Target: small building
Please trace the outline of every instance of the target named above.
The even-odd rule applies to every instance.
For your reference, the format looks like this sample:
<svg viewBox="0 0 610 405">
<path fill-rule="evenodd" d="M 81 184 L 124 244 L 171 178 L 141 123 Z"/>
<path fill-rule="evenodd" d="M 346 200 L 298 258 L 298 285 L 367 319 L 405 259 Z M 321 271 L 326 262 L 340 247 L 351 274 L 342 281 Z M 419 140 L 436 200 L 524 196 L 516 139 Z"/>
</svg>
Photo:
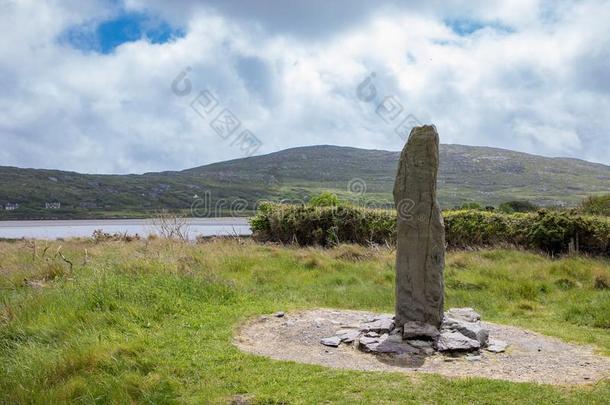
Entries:
<svg viewBox="0 0 610 405">
<path fill-rule="evenodd" d="M 59 202 L 45 202 L 45 209 L 60 209 L 61 207 L 61 203 Z"/>
<path fill-rule="evenodd" d="M 7 211 L 11 211 L 15 210 L 19 208 L 19 204 L 17 203 L 7 203 L 4 207 L 5 210 Z"/>
</svg>

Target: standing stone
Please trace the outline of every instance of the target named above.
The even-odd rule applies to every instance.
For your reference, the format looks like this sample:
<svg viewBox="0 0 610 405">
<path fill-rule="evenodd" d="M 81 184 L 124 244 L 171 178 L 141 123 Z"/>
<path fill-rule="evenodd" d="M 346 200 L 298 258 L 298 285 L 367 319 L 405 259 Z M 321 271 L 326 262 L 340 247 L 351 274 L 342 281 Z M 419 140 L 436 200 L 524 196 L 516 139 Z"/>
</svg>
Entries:
<svg viewBox="0 0 610 405">
<path fill-rule="evenodd" d="M 406 145 L 401 154 L 398 170 L 393 192 L 396 208 L 398 212 L 397 227 L 396 292 L 396 314 L 395 319 L 396 327 L 403 327 L 406 323 L 431 325 L 434 333 L 428 333 L 432 339 L 437 334 L 443 318 L 444 290 L 443 276 L 445 244 L 444 224 L 436 193 L 439 164 L 439 136 L 434 126 L 413 127 Z"/>
</svg>

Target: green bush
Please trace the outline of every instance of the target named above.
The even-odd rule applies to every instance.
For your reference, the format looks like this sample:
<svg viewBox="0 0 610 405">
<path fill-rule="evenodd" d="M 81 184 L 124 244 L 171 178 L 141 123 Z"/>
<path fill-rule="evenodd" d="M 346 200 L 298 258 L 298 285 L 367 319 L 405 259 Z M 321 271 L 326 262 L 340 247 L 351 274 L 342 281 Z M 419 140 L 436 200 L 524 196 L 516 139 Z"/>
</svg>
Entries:
<svg viewBox="0 0 610 405">
<path fill-rule="evenodd" d="M 600 196 L 591 196 L 585 199 L 580 205 L 580 209 L 584 214 L 610 216 L 610 194 Z"/>
<path fill-rule="evenodd" d="M 474 202 L 467 202 L 469 203 L 465 203 L 459 208 L 462 210 L 483 210 L 483 206 L 481 204 Z"/>
<path fill-rule="evenodd" d="M 610 256 L 610 220 L 602 217 L 585 216 L 562 212 L 551 212 L 544 210 L 534 213 L 507 214 L 475 210 L 444 211 L 446 241 L 449 248 L 461 248 L 507 246 L 515 246 L 529 249 L 540 250 L 553 254 L 560 254 L 575 250 L 594 255 Z M 350 206 L 324 207 L 298 206 L 264 203 L 259 208 L 257 215 L 250 220 L 255 237 L 259 240 L 306 245 L 330 246 L 338 243 L 381 244 L 394 244 L 396 239 L 396 213 L 392 210 L 373 210 Z"/>
<path fill-rule="evenodd" d="M 335 207 L 340 205 L 340 201 L 336 194 L 328 192 L 324 192 L 314 196 L 310 199 L 308 204 L 313 207 Z"/>
<path fill-rule="evenodd" d="M 380 244 L 393 243 L 395 236 L 395 214 L 389 210 L 375 210 L 346 206 L 319 207 L 298 205 L 286 205 L 270 203 L 261 203 L 257 214 L 250 222 L 255 237 L 261 240 L 304 245 L 313 245 L 330 246 L 339 243 L 357 243 L 361 244 L 376 243 Z"/>
<path fill-rule="evenodd" d="M 518 213 L 535 212 L 540 208 L 538 206 L 528 201 L 520 200 L 516 200 L 514 201 L 510 201 L 503 203 L 499 206 L 499 210 L 504 213 Z"/>
</svg>

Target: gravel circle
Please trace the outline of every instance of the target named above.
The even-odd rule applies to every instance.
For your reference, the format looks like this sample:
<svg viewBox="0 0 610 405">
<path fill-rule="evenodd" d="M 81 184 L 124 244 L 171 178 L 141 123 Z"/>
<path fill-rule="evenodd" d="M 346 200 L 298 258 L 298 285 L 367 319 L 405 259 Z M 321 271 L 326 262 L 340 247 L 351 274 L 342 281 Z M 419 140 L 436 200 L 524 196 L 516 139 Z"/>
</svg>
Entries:
<svg viewBox="0 0 610 405">
<path fill-rule="evenodd" d="M 355 327 L 379 314 L 367 312 L 325 309 L 316 309 L 285 314 L 280 317 L 272 315 L 263 316 L 248 322 L 239 330 L 233 342 L 242 351 L 271 358 L 336 368 L 366 371 L 385 371 L 413 373 L 433 373 L 449 377 L 478 377 L 516 382 L 526 382 L 559 385 L 590 384 L 610 377 L 610 357 L 596 355 L 592 347 L 566 343 L 558 339 L 514 327 L 483 322 L 483 326 L 489 329 L 491 338 L 505 341 L 510 345 L 504 353 L 492 353 L 482 350 L 479 356 L 456 356 L 437 354 L 425 357 L 409 355 L 395 356 L 382 356 L 363 353 L 352 345 L 342 344 L 338 348 L 326 347 L 319 343 L 321 339 L 334 336 L 336 331 L 344 327 Z"/>
</svg>

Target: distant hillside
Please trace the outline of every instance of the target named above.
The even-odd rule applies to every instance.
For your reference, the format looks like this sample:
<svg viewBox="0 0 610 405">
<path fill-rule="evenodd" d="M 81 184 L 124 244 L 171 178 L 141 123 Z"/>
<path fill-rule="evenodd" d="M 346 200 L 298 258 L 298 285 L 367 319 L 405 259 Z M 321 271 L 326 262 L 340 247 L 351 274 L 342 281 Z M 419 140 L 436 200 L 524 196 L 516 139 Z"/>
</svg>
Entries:
<svg viewBox="0 0 610 405">
<path fill-rule="evenodd" d="M 237 199 L 248 200 L 248 208 L 253 209 L 255 201 L 263 199 L 302 199 L 324 190 L 331 190 L 346 198 L 370 199 L 391 204 L 391 193 L 399 152 L 372 150 L 333 146 L 313 146 L 290 149 L 266 155 L 215 163 L 179 172 L 148 173 L 141 175 L 86 175 L 70 172 L 0 167 L 0 206 L 18 202 L 19 208 L 13 211 L 1 210 L 0 215 L 2 219 L 14 218 L 75 217 L 145 216 L 161 208 L 189 210 L 194 201 L 206 195 L 211 196 L 211 204 L 226 209 Z M 473 201 L 488 205 L 497 205 L 505 200 L 526 199 L 542 205 L 574 205 L 587 195 L 610 192 L 610 167 L 574 159 L 548 158 L 500 149 L 454 145 L 441 145 L 440 202 L 446 208 Z M 349 192 L 348 184 L 355 179 L 359 185 L 361 179 L 366 185 L 366 192 L 363 197 Z M 61 209 L 45 209 L 45 203 L 61 202 Z"/>
</svg>

